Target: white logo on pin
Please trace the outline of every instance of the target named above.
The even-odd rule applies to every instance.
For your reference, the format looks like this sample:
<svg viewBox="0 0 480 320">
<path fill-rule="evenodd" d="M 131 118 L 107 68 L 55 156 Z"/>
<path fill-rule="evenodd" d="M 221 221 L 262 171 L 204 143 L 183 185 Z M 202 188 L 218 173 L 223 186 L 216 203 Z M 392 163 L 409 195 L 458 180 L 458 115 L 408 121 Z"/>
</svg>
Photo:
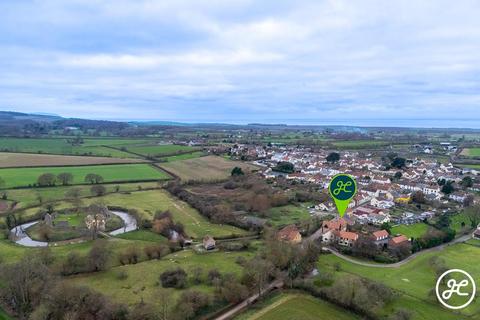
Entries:
<svg viewBox="0 0 480 320">
<path fill-rule="evenodd" d="M 443 273 L 438 279 L 436 285 L 436 294 L 439 301 L 447 308 L 455 310 L 462 309 L 466 307 L 471 304 L 475 297 L 476 291 L 476 287 L 475 282 L 471 275 L 464 271 L 459 269 L 452 269 Z M 458 281 L 454 279 L 449 279 L 447 282 L 447 289 L 445 289 L 441 292 L 440 285 L 443 279 L 450 274 L 462 274 L 462 280 Z M 446 302 L 455 296 L 464 297 L 470 297 L 468 301 L 463 304 L 458 306 L 449 304 L 450 303 Z M 471 292 L 466 291 L 466 287 L 468 287 L 471 286 Z"/>
</svg>

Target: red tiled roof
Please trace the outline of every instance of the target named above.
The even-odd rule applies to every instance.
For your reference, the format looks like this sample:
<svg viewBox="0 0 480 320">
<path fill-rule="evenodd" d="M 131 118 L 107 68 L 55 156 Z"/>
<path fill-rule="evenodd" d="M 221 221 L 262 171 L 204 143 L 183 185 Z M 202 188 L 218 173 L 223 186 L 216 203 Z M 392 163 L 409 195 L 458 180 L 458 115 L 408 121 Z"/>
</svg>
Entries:
<svg viewBox="0 0 480 320">
<path fill-rule="evenodd" d="M 373 235 L 376 239 L 388 237 L 389 235 L 389 233 L 385 230 L 381 230 L 379 231 L 373 232 Z"/>
<path fill-rule="evenodd" d="M 395 237 L 390 240 L 393 244 L 398 244 L 408 241 L 408 238 L 406 236 L 403 235 Z"/>
<path fill-rule="evenodd" d="M 337 218 L 329 221 L 324 221 L 323 223 L 323 227 L 325 227 L 330 230 L 335 230 L 339 231 L 345 228 L 347 223 L 345 219 L 341 218 Z"/>
<path fill-rule="evenodd" d="M 355 232 L 340 231 L 339 233 L 339 237 L 345 239 L 355 241 L 358 239 L 358 234 L 354 233 Z"/>
<path fill-rule="evenodd" d="M 294 225 L 289 225 L 282 229 L 283 230 L 278 231 L 277 236 L 279 239 L 287 241 L 291 241 L 295 239 L 299 234 L 299 232 L 296 226 Z"/>
</svg>

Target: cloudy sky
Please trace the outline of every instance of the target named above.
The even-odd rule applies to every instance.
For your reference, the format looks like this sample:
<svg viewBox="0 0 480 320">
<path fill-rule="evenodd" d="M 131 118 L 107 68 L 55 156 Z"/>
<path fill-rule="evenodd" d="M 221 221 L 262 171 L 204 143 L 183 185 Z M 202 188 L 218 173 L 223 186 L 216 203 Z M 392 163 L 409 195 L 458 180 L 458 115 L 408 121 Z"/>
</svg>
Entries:
<svg viewBox="0 0 480 320">
<path fill-rule="evenodd" d="M 390 1 L 348 0 L 329 1 L 179 0 L 37 0 L 0 0 L 0 110 L 53 113 L 68 116 L 111 119 L 153 119 L 196 122 L 282 122 L 309 123 L 337 119 L 480 119 L 480 2 L 475 0 Z"/>
</svg>

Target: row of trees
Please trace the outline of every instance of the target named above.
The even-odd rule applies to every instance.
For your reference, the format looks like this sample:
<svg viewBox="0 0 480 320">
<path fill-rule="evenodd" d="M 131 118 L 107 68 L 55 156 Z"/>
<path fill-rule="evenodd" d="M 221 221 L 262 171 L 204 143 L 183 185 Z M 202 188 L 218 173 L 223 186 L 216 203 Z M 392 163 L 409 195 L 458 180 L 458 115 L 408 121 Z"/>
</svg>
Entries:
<svg viewBox="0 0 480 320">
<path fill-rule="evenodd" d="M 74 177 L 73 174 L 68 172 L 64 172 L 57 175 L 50 173 L 45 173 L 39 176 L 36 183 L 40 186 L 55 186 L 57 182 L 64 186 L 73 184 Z M 98 174 L 92 173 L 88 173 L 84 178 L 84 182 L 92 184 L 98 184 L 103 182 L 104 180 L 102 176 Z"/>
</svg>

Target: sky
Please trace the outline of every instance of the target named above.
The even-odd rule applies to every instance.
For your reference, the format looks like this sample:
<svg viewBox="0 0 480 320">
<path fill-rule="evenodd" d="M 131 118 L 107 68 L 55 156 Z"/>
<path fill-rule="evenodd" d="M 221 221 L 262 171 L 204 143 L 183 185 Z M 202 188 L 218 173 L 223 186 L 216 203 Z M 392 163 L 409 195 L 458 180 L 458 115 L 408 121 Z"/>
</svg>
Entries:
<svg viewBox="0 0 480 320">
<path fill-rule="evenodd" d="M 480 116 L 480 1 L 450 0 L 401 1 L 345 0 L 331 1 L 177 0 L 68 0 L 0 0 L 0 110 L 51 113 L 69 117 L 124 120 L 158 120 L 192 122 L 267 123 L 322 123 L 328 121 L 367 121 L 380 124 L 408 120 L 462 121 L 477 122 Z"/>
</svg>

